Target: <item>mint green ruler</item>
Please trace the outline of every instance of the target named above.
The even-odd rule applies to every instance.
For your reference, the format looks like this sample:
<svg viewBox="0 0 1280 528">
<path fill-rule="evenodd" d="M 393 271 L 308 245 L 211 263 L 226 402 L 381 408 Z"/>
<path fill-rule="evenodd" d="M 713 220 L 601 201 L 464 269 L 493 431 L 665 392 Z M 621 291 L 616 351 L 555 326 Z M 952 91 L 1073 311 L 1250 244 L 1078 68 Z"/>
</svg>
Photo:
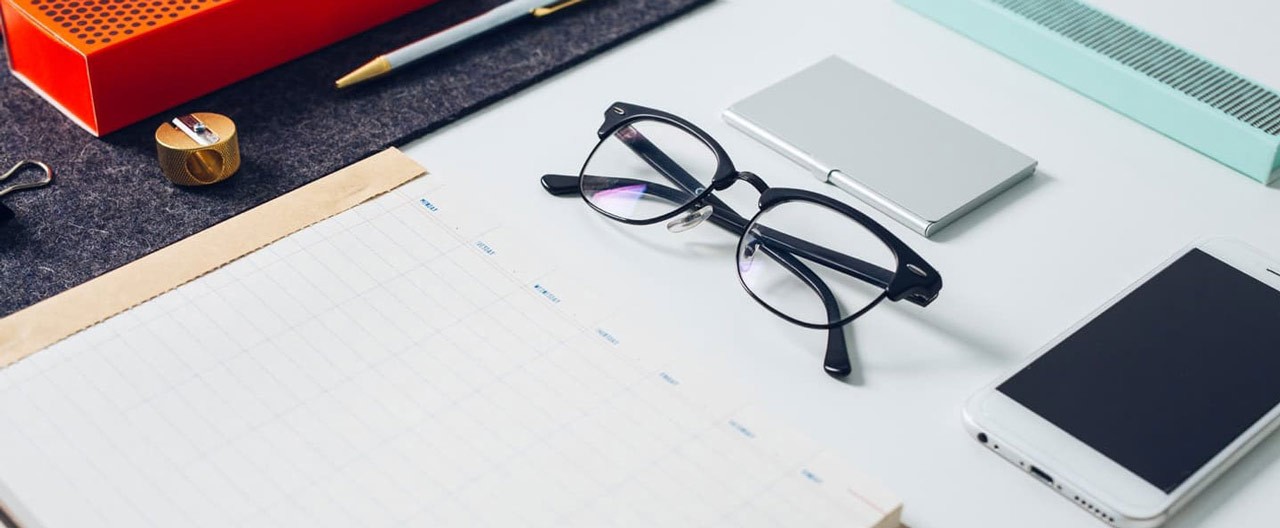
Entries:
<svg viewBox="0 0 1280 528">
<path fill-rule="evenodd" d="M 1088 5 L 1074 0 L 898 0 L 899 2 L 1051 78 L 1217 160 L 1258 181 L 1271 184 L 1280 174 L 1280 93 Z"/>
</svg>

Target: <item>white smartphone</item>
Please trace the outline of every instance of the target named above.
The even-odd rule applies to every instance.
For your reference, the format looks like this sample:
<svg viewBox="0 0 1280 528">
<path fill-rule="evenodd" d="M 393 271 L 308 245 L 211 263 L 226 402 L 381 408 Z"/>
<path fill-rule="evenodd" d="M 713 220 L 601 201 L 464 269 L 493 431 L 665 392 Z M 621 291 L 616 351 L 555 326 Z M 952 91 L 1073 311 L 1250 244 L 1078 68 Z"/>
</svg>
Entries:
<svg viewBox="0 0 1280 528">
<path fill-rule="evenodd" d="M 964 408 L 965 424 L 971 436 L 1025 472 L 1105 522 L 1122 527 L 1158 527 L 1280 423 L 1280 264 L 1238 241 L 1215 239 L 1187 248 L 1044 347 L 1023 364 L 973 397 Z"/>
</svg>

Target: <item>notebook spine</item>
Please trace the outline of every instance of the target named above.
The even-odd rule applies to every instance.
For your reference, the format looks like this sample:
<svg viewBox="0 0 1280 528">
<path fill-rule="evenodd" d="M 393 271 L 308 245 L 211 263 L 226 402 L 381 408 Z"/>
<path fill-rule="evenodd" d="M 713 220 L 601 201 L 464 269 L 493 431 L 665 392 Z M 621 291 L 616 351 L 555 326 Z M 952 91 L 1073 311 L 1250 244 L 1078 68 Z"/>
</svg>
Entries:
<svg viewBox="0 0 1280 528">
<path fill-rule="evenodd" d="M 1260 182 L 1270 183 L 1280 177 L 1280 94 L 1086 4 L 1072 0 L 898 0 L 902 4 L 1061 83 Z"/>
</svg>

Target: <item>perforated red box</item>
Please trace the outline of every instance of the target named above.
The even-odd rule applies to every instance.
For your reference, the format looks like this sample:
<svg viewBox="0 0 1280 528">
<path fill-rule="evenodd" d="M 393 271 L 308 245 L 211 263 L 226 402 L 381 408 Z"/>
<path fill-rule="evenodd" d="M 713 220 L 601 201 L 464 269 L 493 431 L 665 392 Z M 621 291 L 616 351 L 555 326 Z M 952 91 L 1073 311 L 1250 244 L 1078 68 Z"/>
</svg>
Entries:
<svg viewBox="0 0 1280 528">
<path fill-rule="evenodd" d="M 0 0 L 11 71 L 91 133 L 102 135 L 425 6 L 438 0 L 144 0 Z"/>
</svg>

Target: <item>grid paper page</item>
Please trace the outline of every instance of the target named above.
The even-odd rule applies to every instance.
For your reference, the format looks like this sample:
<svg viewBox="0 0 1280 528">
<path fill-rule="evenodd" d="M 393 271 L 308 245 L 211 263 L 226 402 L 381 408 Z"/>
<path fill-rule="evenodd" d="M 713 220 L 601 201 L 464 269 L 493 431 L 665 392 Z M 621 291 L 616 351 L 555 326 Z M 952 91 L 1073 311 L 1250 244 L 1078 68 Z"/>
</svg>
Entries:
<svg viewBox="0 0 1280 528">
<path fill-rule="evenodd" d="M 613 309 L 578 284 L 572 273 L 540 257 L 536 246 L 430 175 L 281 241 L 0 371 L 0 494 L 22 523 L 53 528 L 88 526 L 598 526 L 603 525 L 896 526 L 899 501 L 807 441 L 769 422 L 704 371 L 686 364 L 640 330 L 644 323 Z"/>
</svg>

